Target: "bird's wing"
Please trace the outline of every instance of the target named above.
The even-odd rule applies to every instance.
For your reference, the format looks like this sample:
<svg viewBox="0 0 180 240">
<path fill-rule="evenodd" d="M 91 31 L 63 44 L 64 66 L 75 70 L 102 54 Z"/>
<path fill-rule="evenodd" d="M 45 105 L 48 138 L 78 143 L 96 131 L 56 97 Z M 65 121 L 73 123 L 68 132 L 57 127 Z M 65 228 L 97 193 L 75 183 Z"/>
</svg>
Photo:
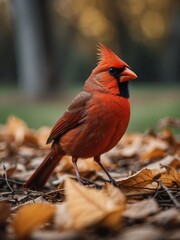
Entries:
<svg viewBox="0 0 180 240">
<path fill-rule="evenodd" d="M 86 105 L 89 100 L 91 97 L 91 93 L 85 92 L 80 92 L 74 100 L 68 109 L 63 115 L 57 122 L 53 128 L 47 140 L 47 144 L 49 143 L 56 138 L 58 138 L 60 137 L 68 131 L 79 125 L 83 123 L 86 115 L 87 115 L 86 109 Z"/>
</svg>

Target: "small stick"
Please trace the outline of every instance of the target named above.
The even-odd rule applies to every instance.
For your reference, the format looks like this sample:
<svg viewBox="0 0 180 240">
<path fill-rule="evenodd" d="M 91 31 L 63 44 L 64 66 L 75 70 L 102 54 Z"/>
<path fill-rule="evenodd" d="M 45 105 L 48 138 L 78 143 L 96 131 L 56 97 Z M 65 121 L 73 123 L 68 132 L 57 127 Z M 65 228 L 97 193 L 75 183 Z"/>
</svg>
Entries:
<svg viewBox="0 0 180 240">
<path fill-rule="evenodd" d="M 14 193 L 14 191 L 11 187 L 8 181 L 6 170 L 5 164 L 4 166 L 3 164 L 4 174 L 4 178 L 7 185 L 11 192 L 12 193 Z"/>
<path fill-rule="evenodd" d="M 164 189 L 172 201 L 176 207 L 176 208 L 180 208 L 180 204 L 176 199 L 171 193 L 167 187 L 161 182 L 163 181 L 158 181 L 160 186 Z"/>
<path fill-rule="evenodd" d="M 9 183 L 13 183 L 20 186 L 22 185 L 24 181 L 21 181 L 13 179 L 7 178 L 7 179 Z M 0 177 L 0 181 L 4 181 L 4 178 Z"/>
</svg>

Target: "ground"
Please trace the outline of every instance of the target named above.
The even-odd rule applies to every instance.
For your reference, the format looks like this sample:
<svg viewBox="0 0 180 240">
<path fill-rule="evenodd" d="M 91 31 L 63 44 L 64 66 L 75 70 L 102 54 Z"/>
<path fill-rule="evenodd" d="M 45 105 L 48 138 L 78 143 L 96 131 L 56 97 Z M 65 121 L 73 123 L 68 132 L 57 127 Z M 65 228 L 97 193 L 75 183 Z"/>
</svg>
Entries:
<svg viewBox="0 0 180 240">
<path fill-rule="evenodd" d="M 180 142 L 167 127 L 172 125 L 178 130 L 179 124 L 179 119 L 166 119 L 160 122 L 159 131 L 148 130 L 144 133 L 127 133 L 115 148 L 102 156 L 102 162 L 117 182 L 118 187 L 113 186 L 107 179 L 105 175 L 93 159 L 79 160 L 78 164 L 81 176 L 88 181 L 89 185 L 83 186 L 77 182 L 71 158 L 67 156 L 63 158 L 44 188 L 38 191 L 25 189 L 21 186 L 34 171 L 49 151 L 50 147 L 44 144 L 51 128 L 44 127 L 34 130 L 30 129 L 26 123 L 17 117 L 11 116 L 4 125 L 0 126 L 0 187 L 1 191 L 0 198 L 0 231 L 1 239 L 123 239 L 143 240 L 154 239 L 180 239 L 180 216 L 179 212 L 180 206 Z"/>
</svg>

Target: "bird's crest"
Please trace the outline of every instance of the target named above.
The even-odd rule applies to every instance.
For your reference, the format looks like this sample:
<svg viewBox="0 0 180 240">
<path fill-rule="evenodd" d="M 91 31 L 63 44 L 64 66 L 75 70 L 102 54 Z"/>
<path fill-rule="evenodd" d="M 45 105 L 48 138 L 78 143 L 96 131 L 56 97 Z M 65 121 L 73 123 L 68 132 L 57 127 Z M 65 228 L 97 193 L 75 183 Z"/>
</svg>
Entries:
<svg viewBox="0 0 180 240">
<path fill-rule="evenodd" d="M 98 58 L 98 68 L 101 67 L 115 67 L 120 68 L 124 66 L 128 66 L 125 62 L 120 59 L 117 55 L 108 48 L 101 43 L 99 43 L 98 46 L 98 54 L 97 52 Z"/>
</svg>

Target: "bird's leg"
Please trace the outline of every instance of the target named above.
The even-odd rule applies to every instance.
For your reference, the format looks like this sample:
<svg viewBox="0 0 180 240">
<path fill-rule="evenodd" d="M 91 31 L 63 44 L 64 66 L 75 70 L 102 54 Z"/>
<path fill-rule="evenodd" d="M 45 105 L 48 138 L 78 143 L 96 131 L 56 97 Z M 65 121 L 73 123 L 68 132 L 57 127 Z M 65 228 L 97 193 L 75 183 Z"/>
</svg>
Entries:
<svg viewBox="0 0 180 240">
<path fill-rule="evenodd" d="M 82 178 L 81 177 L 78 169 L 77 162 L 78 158 L 76 157 L 72 157 L 72 161 L 75 169 L 77 179 L 79 183 L 85 185 L 89 185 L 93 183 Z"/>
<path fill-rule="evenodd" d="M 94 161 L 98 163 L 100 167 L 101 167 L 108 177 L 110 181 L 114 186 L 119 187 L 118 183 L 114 180 L 107 170 L 103 165 L 101 162 L 100 156 L 95 156 L 94 159 Z"/>
</svg>

